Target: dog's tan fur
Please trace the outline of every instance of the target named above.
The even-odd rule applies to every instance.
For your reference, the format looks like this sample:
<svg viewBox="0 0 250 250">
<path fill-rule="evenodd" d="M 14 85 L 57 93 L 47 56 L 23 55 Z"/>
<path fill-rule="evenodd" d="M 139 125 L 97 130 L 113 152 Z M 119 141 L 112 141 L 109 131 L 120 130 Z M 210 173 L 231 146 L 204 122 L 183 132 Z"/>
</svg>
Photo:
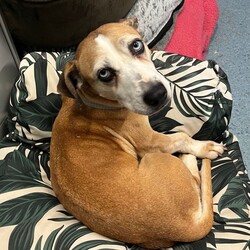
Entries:
<svg viewBox="0 0 250 250">
<path fill-rule="evenodd" d="M 140 55 L 132 55 L 126 48 L 130 40 L 136 38 L 140 39 L 139 33 L 133 28 L 134 22 L 130 20 L 119 23 L 106 24 L 90 34 L 79 46 L 74 60 L 66 65 L 58 87 L 63 96 L 62 107 L 55 122 L 53 129 L 51 147 L 51 179 L 54 190 L 61 203 L 77 218 L 94 231 L 117 240 L 137 244 L 143 247 L 154 249 L 171 246 L 177 242 L 188 242 L 201 239 L 210 231 L 213 220 L 210 161 L 204 158 L 201 173 L 201 181 L 197 169 L 195 156 L 213 159 L 223 152 L 223 147 L 219 144 L 209 141 L 203 142 L 194 140 L 182 132 L 171 135 L 163 135 L 152 130 L 149 124 L 147 116 L 136 113 L 150 114 L 154 110 L 144 105 L 143 101 L 131 99 L 127 103 L 126 96 L 129 92 L 124 94 L 124 86 L 119 86 L 126 84 L 128 89 L 133 88 L 133 81 L 137 80 L 123 70 L 131 64 L 138 71 L 145 66 L 147 69 L 139 78 L 144 80 L 136 84 L 138 98 L 146 92 L 150 94 L 150 86 L 156 83 L 151 79 L 156 79 L 157 83 L 161 82 L 168 90 L 167 81 L 155 70 L 150 58 L 150 51 L 146 48 Z M 102 65 L 102 59 L 110 66 L 114 66 L 116 73 L 113 83 L 103 84 L 96 78 L 96 65 Z M 115 53 L 117 48 L 119 61 L 112 61 L 114 54 L 106 53 L 106 49 Z M 188 153 L 193 155 L 183 155 L 179 159 L 171 154 L 176 152 Z M 101 46 L 107 42 L 111 48 Z M 171 98 L 168 92 L 167 99 Z"/>
</svg>

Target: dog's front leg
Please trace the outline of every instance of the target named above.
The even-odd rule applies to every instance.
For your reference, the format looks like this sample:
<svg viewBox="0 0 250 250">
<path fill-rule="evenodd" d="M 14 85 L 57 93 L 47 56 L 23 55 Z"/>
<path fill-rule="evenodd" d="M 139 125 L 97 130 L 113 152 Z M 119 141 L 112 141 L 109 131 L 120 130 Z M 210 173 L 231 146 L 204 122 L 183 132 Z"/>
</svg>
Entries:
<svg viewBox="0 0 250 250">
<path fill-rule="evenodd" d="M 130 151 L 132 151 L 141 158 L 146 154 L 149 153 L 159 152 L 172 154 L 177 152 L 182 153 L 186 153 L 191 154 L 197 157 L 202 158 L 215 159 L 224 152 L 224 148 L 222 144 L 219 144 L 212 141 L 199 141 L 193 139 L 185 133 L 181 132 L 176 133 L 168 135 L 162 134 L 157 132 L 152 129 L 148 121 L 147 117 L 143 116 L 139 116 L 135 114 L 130 114 L 129 119 L 124 120 L 121 126 L 119 131 L 115 132 L 115 128 L 111 131 L 120 136 L 114 136 L 122 138 L 120 141 L 123 145 L 125 141 L 126 147 L 127 148 L 129 147 L 126 145 L 131 145 Z"/>
<path fill-rule="evenodd" d="M 195 140 L 190 137 L 186 134 L 181 132 L 169 135 L 165 135 L 155 132 L 154 132 L 151 137 L 151 142 L 149 143 L 153 146 L 152 150 L 154 151 L 167 152 L 171 154 L 172 154 L 176 152 L 184 153 L 188 153 L 200 158 L 216 159 L 214 158 L 216 158 L 224 152 L 224 148 L 223 145 L 217 143 L 212 141 L 201 141 Z"/>
</svg>

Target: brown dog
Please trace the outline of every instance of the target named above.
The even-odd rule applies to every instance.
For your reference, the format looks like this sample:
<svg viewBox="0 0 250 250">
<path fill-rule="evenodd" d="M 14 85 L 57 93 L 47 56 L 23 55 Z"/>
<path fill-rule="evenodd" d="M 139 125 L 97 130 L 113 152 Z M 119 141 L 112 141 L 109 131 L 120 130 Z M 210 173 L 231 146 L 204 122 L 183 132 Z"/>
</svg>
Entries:
<svg viewBox="0 0 250 250">
<path fill-rule="evenodd" d="M 63 95 L 63 104 L 53 128 L 51 147 L 51 179 L 54 190 L 57 196 L 66 209 L 92 230 L 108 237 L 122 241 L 136 244 L 148 248 L 170 247 L 177 242 L 188 242 L 201 239 L 210 231 L 213 221 L 211 179 L 210 160 L 203 160 L 200 182 L 196 159 L 194 156 L 212 159 L 223 153 L 223 146 L 210 141 L 197 141 L 192 139 L 184 133 L 178 133 L 171 135 L 163 135 L 152 130 L 149 124 L 147 115 L 152 114 L 169 103 L 171 96 L 169 82 L 155 68 L 150 59 L 150 52 L 134 27 L 134 20 L 126 20 L 119 23 L 105 24 L 93 32 L 79 45 L 74 60 L 66 65 L 58 86 L 58 91 Z M 181 159 L 170 154 L 175 152 L 190 153 L 182 155 Z"/>
</svg>

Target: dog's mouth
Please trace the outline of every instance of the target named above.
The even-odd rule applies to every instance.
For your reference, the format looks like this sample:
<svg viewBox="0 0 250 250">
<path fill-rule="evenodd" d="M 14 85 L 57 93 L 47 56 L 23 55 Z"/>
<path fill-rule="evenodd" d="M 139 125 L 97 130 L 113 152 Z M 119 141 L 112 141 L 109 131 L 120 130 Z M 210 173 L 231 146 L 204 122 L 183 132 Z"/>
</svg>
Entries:
<svg viewBox="0 0 250 250">
<path fill-rule="evenodd" d="M 171 100 L 168 98 L 166 98 L 164 102 L 160 104 L 157 108 L 152 109 L 147 112 L 147 115 L 150 116 L 154 115 L 164 108 L 170 105 Z"/>
</svg>

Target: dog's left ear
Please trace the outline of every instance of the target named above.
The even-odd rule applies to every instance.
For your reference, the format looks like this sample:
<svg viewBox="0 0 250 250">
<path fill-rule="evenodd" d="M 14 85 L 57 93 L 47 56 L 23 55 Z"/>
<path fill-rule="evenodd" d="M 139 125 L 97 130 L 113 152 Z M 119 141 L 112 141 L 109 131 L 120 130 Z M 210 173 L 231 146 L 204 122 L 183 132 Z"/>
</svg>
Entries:
<svg viewBox="0 0 250 250">
<path fill-rule="evenodd" d="M 132 27 L 137 30 L 138 30 L 138 24 L 139 26 L 138 21 L 139 20 L 135 17 L 131 17 L 133 18 L 122 19 L 118 21 L 121 23 L 123 23 Z"/>
</svg>

